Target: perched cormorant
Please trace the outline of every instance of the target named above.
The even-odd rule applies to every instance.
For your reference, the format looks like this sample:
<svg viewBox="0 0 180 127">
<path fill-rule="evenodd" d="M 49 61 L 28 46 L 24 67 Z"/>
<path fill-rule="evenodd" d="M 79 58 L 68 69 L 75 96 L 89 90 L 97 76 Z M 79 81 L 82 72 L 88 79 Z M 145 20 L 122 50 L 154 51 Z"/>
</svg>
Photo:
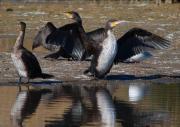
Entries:
<svg viewBox="0 0 180 127">
<path fill-rule="evenodd" d="M 95 30 L 91 36 L 87 36 L 82 26 L 82 24 L 80 24 L 79 31 L 81 31 L 82 38 L 87 52 L 93 55 L 93 58 L 92 58 L 90 67 L 86 70 L 85 69 L 84 74 L 86 74 L 90 72 L 92 76 L 94 76 L 98 78 L 103 78 L 110 70 L 114 63 L 116 64 L 120 62 L 126 62 L 126 61 L 134 59 L 134 60 L 138 60 L 143 53 L 146 57 L 147 52 L 156 49 L 162 49 L 166 48 L 170 45 L 168 40 L 166 40 L 154 34 L 142 29 L 138 28 L 134 28 L 130 30 L 117 40 L 116 40 L 115 36 L 112 31 L 112 30 L 116 25 L 124 23 L 124 21 L 114 20 L 109 20 L 104 28 L 100 28 Z M 74 12 L 68 12 L 67 15 L 69 18 L 73 18 Z"/>
<path fill-rule="evenodd" d="M 82 31 L 80 31 L 79 27 L 81 27 L 81 29 L 85 29 L 82 26 L 82 20 L 80 16 L 77 12 L 71 11 L 71 15 L 69 15 L 75 22 L 70 24 L 67 24 L 59 28 L 57 28 L 52 24 L 54 23 L 49 22 L 39 30 L 34 39 L 32 49 L 34 49 L 42 45 L 44 47 L 49 50 L 53 50 L 52 51 L 56 50 L 57 51 L 46 56 L 44 57 L 47 58 L 52 58 L 56 59 L 60 56 L 66 58 L 72 58 L 78 60 L 83 60 L 87 58 L 92 54 L 86 50 L 83 37 L 82 36 Z M 98 36 L 96 36 L 99 31 L 98 30 L 94 30 L 86 33 L 88 37 L 88 38 L 92 38 L 96 40 L 98 40 Z M 67 16 L 68 14 L 69 13 L 63 13 Z"/>
<path fill-rule="evenodd" d="M 50 78 L 54 76 L 48 74 L 42 73 L 42 71 L 38 61 L 36 57 L 29 51 L 25 48 L 23 46 L 24 37 L 25 33 L 26 24 L 24 22 L 20 22 L 20 32 L 12 51 L 11 56 L 13 63 L 18 73 L 19 77 L 19 83 L 21 83 L 21 78 L 27 78 L 27 79 L 29 83 L 29 79 L 40 78 Z"/>
<path fill-rule="evenodd" d="M 65 58 L 70 58 L 78 60 L 84 60 L 87 56 L 84 46 L 81 33 L 78 28 L 82 23 L 81 17 L 80 17 L 78 13 L 75 12 L 74 11 L 72 19 L 76 22 L 70 23 L 72 24 L 67 24 L 59 28 L 57 28 L 50 22 L 49 22 L 43 27 L 39 30 L 34 39 L 32 49 L 36 48 L 41 45 L 46 48 L 50 50 L 58 49 L 59 50 L 54 53 L 50 54 L 44 57 L 47 58 L 49 58 L 48 57 L 57 59 L 60 55 L 61 56 Z"/>
<path fill-rule="evenodd" d="M 94 37 L 88 38 L 91 41 L 89 42 L 88 43 L 87 50 L 92 52 L 91 53 L 93 54 L 93 58 L 92 58 L 90 67 L 83 73 L 85 74 L 89 72 L 93 75 L 92 76 L 99 78 L 103 78 L 110 70 L 113 64 L 113 62 L 117 52 L 117 44 L 115 36 L 112 31 L 112 28 L 121 23 L 121 21 L 117 20 L 109 20 L 106 24 L 105 28 L 101 28 L 96 30 L 96 34 Z M 86 37 L 87 39 L 87 36 Z"/>
<path fill-rule="evenodd" d="M 86 71 L 85 69 L 84 74 L 91 73 L 92 76 L 99 78 L 103 78 L 110 70 L 114 63 L 116 64 L 120 62 L 130 62 L 142 60 L 146 57 L 150 57 L 152 55 L 148 52 L 155 49 L 162 49 L 166 48 L 170 45 L 168 40 L 166 40 L 154 34 L 142 29 L 138 28 L 134 28 L 130 30 L 117 40 L 116 40 L 115 36 L 112 31 L 112 30 L 116 25 L 124 23 L 124 21 L 114 20 L 109 20 L 104 28 L 100 28 L 95 30 L 88 33 L 86 33 L 82 25 L 82 20 L 77 20 L 81 16 L 76 12 L 72 11 L 70 12 L 66 12 L 65 14 L 67 17 L 76 21 L 77 30 L 80 34 L 82 42 L 81 44 L 82 44 L 85 49 L 86 54 L 91 55 L 93 55 L 90 66 Z M 57 43 L 54 41 L 47 41 L 47 44 L 50 44 L 58 46 L 63 44 Z"/>
</svg>

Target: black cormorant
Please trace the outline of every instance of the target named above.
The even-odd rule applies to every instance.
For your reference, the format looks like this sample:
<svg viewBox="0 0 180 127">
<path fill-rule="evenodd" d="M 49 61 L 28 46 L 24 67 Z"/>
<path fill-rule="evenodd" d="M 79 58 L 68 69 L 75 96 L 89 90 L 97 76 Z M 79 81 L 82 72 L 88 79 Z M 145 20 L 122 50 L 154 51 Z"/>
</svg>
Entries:
<svg viewBox="0 0 180 127">
<path fill-rule="evenodd" d="M 162 49 L 166 48 L 170 45 L 168 40 L 166 40 L 154 34 L 142 29 L 138 28 L 134 28 L 130 30 L 117 40 L 116 41 L 115 35 L 114 35 L 112 30 L 116 25 L 124 23 L 124 21 L 116 20 L 109 20 L 104 28 L 100 28 L 93 31 L 92 31 L 89 36 L 85 31 L 82 25 L 82 21 L 76 24 L 79 26 L 77 27 L 79 32 L 80 32 L 81 37 L 83 46 L 85 47 L 87 54 L 92 54 L 93 56 L 92 58 L 90 67 L 86 70 L 85 69 L 84 74 L 86 74 L 90 72 L 92 76 L 94 76 L 98 78 L 103 78 L 110 70 L 114 63 L 116 64 L 120 62 L 134 61 L 143 59 L 144 56 L 150 56 L 152 55 L 148 52 L 155 49 Z M 68 18 L 75 19 L 78 14 L 77 12 L 72 11 L 70 12 L 66 12 L 65 14 Z"/>
<path fill-rule="evenodd" d="M 99 78 L 103 78 L 110 70 L 114 62 L 116 64 L 120 62 L 124 62 L 133 60 L 135 61 L 139 59 L 142 59 L 142 56 L 146 56 L 152 55 L 147 51 L 150 51 L 156 49 L 163 49 L 169 47 L 169 41 L 162 38 L 157 35 L 154 34 L 142 29 L 138 28 L 134 28 L 130 30 L 117 40 L 112 32 L 112 28 L 121 22 L 117 21 L 113 21 L 112 20 L 108 21 L 105 28 L 101 28 L 95 31 L 98 31 L 94 39 L 94 41 L 96 45 L 96 47 L 94 47 L 95 52 L 94 53 L 90 68 L 84 72 L 85 74 L 89 72 L 94 76 Z"/>
<path fill-rule="evenodd" d="M 59 28 L 57 28 L 50 22 L 48 22 L 45 26 L 40 29 L 34 39 L 32 48 L 34 49 L 35 48 L 41 45 L 46 48 L 50 50 L 58 49 L 58 51 L 49 55 L 45 56 L 45 58 L 49 58 L 48 57 L 57 59 L 60 55 L 61 56 L 65 58 L 70 58 L 70 57 L 77 60 L 83 60 L 88 56 L 84 47 L 84 43 L 83 45 L 81 34 L 78 28 L 82 23 L 81 17 L 80 17 L 78 13 L 74 12 L 72 13 L 74 17 L 72 17 L 75 22 L 70 24 L 67 24 Z"/>
<path fill-rule="evenodd" d="M 27 79 L 29 83 L 29 79 L 40 78 L 50 78 L 54 76 L 48 74 L 42 73 L 42 71 L 38 61 L 36 57 L 29 51 L 25 48 L 23 46 L 24 37 L 25 33 L 26 24 L 24 22 L 20 22 L 20 32 L 12 51 L 11 56 L 13 63 L 18 73 L 19 77 L 19 85 L 21 82 L 21 78 L 27 78 Z"/>
</svg>

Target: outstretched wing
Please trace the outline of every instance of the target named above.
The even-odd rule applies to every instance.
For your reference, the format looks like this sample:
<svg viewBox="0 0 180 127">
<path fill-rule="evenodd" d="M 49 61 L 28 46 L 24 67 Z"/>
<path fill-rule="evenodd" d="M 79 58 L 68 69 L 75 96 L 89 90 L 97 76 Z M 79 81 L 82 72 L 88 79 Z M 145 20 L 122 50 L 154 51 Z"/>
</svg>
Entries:
<svg viewBox="0 0 180 127">
<path fill-rule="evenodd" d="M 89 32 L 87 32 L 87 36 L 96 42 L 93 43 L 98 43 L 103 42 L 106 37 L 107 37 L 107 33 L 106 33 L 104 28 L 100 28 Z"/>
<path fill-rule="evenodd" d="M 100 28 L 89 32 L 87 32 L 87 36 L 89 40 L 88 43 L 89 43 L 88 48 L 88 49 L 91 54 L 96 53 L 98 52 L 101 47 L 101 44 L 107 36 L 107 34 L 104 28 Z"/>
<path fill-rule="evenodd" d="M 52 45 L 55 49 L 56 48 L 62 47 L 68 55 L 69 55 L 76 59 L 81 59 L 85 51 L 84 46 L 83 46 L 79 31 L 78 30 L 78 25 L 74 23 L 73 24 L 69 24 L 62 27 L 61 27 L 54 32 L 49 35 L 46 40 L 46 42 L 48 45 Z"/>
<path fill-rule="evenodd" d="M 135 55 L 148 51 L 151 51 L 157 49 L 164 49 L 169 47 L 170 43 L 168 40 L 164 39 L 159 36 L 145 30 L 138 28 L 133 28 L 126 33 L 120 38 L 117 40 L 118 50 L 117 54 L 114 61 L 115 64 L 119 62 L 122 62 L 134 56 Z"/>
</svg>

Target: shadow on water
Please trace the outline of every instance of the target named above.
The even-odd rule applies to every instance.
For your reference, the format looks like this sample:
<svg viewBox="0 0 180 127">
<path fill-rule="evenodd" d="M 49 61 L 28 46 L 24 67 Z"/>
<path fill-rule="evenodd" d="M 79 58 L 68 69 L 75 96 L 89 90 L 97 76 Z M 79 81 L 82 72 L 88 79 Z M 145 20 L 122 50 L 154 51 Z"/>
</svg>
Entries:
<svg viewBox="0 0 180 127">
<path fill-rule="evenodd" d="M 52 108 L 56 109 L 55 115 L 45 119 L 45 127 L 58 127 L 62 126 L 63 127 L 68 126 L 77 127 L 85 125 L 93 126 L 114 127 L 118 124 L 120 124 L 124 127 L 148 127 L 155 124 L 161 125 L 169 120 L 169 116 L 168 112 L 164 111 L 154 111 L 148 110 L 142 111 L 139 109 L 137 109 L 134 103 L 130 103 L 130 101 L 125 101 L 120 99 L 113 96 L 113 93 L 117 90 L 117 86 L 113 85 L 101 86 L 97 86 L 77 85 L 71 84 L 73 85 L 61 85 L 55 86 L 50 89 L 32 89 L 25 91 L 20 91 L 17 95 L 16 99 L 12 107 L 11 112 L 11 121 L 14 126 L 23 127 L 25 119 L 30 119 L 36 111 L 38 107 L 39 103 L 44 103 L 50 114 Z M 134 85 L 130 88 L 131 85 L 129 85 L 129 96 L 134 96 L 134 98 L 138 97 L 138 99 L 131 100 L 134 102 L 137 102 L 143 99 L 147 95 L 146 92 L 149 88 L 147 84 L 143 84 Z M 62 110 L 67 100 L 71 100 L 71 103 L 69 107 L 66 107 Z M 138 96 L 133 93 L 141 92 Z M 59 112 L 62 116 L 58 116 Z M 47 113 L 43 115 L 48 115 Z M 56 106 L 53 104 L 57 104 Z"/>
<path fill-rule="evenodd" d="M 49 85 L 59 84 L 63 83 L 63 81 L 57 80 L 58 81 L 48 80 L 44 80 L 42 81 L 31 81 L 27 84 L 30 84 L 32 86 L 37 86 L 46 85 L 44 86 Z M 9 84 L 13 85 L 17 85 L 18 83 L 18 81 L 14 82 L 11 82 L 3 83 L 4 85 L 8 85 L 6 84 L 11 85 Z M 23 85 L 27 83 L 25 83 L 20 84 Z"/>
<path fill-rule="evenodd" d="M 54 84 L 63 83 L 63 81 L 54 81 L 49 80 L 45 81 L 33 81 L 29 82 L 30 84 L 35 85 L 39 85 L 43 84 L 48 85 Z"/>
<path fill-rule="evenodd" d="M 180 76 L 176 75 L 178 76 L 174 75 L 176 76 L 166 75 L 157 74 L 153 75 L 143 76 L 127 75 L 109 75 L 105 78 L 108 80 L 139 80 L 137 79 L 146 80 L 153 80 L 163 78 L 180 78 Z"/>
</svg>

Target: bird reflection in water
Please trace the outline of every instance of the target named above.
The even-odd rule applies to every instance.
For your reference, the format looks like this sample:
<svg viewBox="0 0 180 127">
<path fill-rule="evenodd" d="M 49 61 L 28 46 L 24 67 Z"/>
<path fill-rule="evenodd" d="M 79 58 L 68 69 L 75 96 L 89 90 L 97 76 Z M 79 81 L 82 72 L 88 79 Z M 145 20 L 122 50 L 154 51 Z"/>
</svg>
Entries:
<svg viewBox="0 0 180 127">
<path fill-rule="evenodd" d="M 70 109 L 68 111 L 64 112 L 63 118 L 58 120 L 57 119 L 49 121 L 46 122 L 46 127 L 69 126 L 78 127 L 84 125 L 92 126 L 111 127 L 115 127 L 120 125 L 124 127 L 143 127 L 150 126 L 156 124 L 160 124 L 167 120 L 169 117 L 167 112 L 149 111 L 142 111 L 137 108 L 135 103 L 131 103 L 130 101 L 124 101 L 117 99 L 110 93 L 114 93 L 117 89 L 117 86 L 110 85 L 106 86 L 95 86 L 71 85 L 61 86 L 60 88 L 63 93 L 59 92 L 59 96 L 67 96 L 71 98 L 72 100 L 72 105 Z M 147 91 L 148 87 L 143 86 L 143 84 L 139 84 L 141 89 L 141 93 L 147 93 L 144 91 Z M 147 94 L 141 94 L 141 99 L 139 96 L 139 100 L 135 101 L 139 101 Z M 57 92 L 56 93 L 55 91 L 56 95 L 55 101 L 56 99 L 60 99 L 63 97 L 59 98 Z M 51 101 L 53 100 L 48 100 Z"/>
<path fill-rule="evenodd" d="M 112 98 L 107 90 L 103 89 L 102 90 L 98 90 L 96 94 L 97 102 L 98 106 L 101 116 L 101 121 L 103 122 L 101 122 L 104 126 L 105 127 L 115 127 L 115 119 L 116 119 L 114 106 Z"/>
<path fill-rule="evenodd" d="M 131 102 L 136 103 L 143 99 L 148 93 L 149 88 L 148 84 L 140 83 L 132 83 L 129 85 L 128 94 L 130 103 Z"/>
<path fill-rule="evenodd" d="M 51 91 L 47 90 L 37 90 L 27 89 L 29 90 L 24 91 L 26 90 L 19 91 L 19 93 L 18 93 L 15 101 L 12 107 L 10 116 L 11 118 L 12 126 L 15 127 L 23 127 L 23 120 L 31 116 L 36 110 L 36 108 L 37 108 L 41 98 L 42 94 L 45 94 Z"/>
<path fill-rule="evenodd" d="M 96 123 L 98 123 L 98 126 L 109 127 L 114 127 L 115 125 L 116 116 L 115 115 L 115 111 L 112 98 L 111 95 L 107 89 L 103 87 L 90 87 L 78 85 L 72 85 L 74 86 L 69 85 L 65 85 L 65 86 L 60 87 L 59 86 L 59 90 L 63 92 L 58 92 L 57 93 L 58 89 L 55 89 L 54 93 L 56 94 L 52 95 L 51 96 L 51 100 L 48 101 L 53 102 L 56 100 L 60 101 L 60 99 L 64 97 L 61 96 L 67 96 L 72 99 L 72 105 L 70 109 L 65 112 L 64 111 L 63 119 L 59 119 L 57 122 L 57 119 L 49 121 L 46 121 L 46 127 L 66 126 L 73 126 L 78 127 L 82 125 L 86 125 Z"/>
<path fill-rule="evenodd" d="M 51 115 L 46 114 L 44 123 L 45 127 L 67 127 L 65 126 L 72 127 L 87 126 L 110 127 L 114 127 L 118 126 L 127 127 L 149 127 L 159 125 L 164 125 L 164 121 L 168 121 L 169 117 L 168 113 L 163 111 L 152 111 L 147 109 L 142 111 L 142 110 L 138 108 L 137 104 L 127 100 L 121 99 L 121 97 L 116 98 L 113 94 L 118 89 L 118 86 L 110 85 L 97 85 L 99 86 L 91 85 L 74 85 L 76 84 L 70 85 L 57 85 L 49 89 L 52 91 L 47 94 L 44 90 L 39 90 L 21 91 L 17 96 L 16 102 L 12 108 L 11 112 L 11 116 L 13 127 L 22 127 L 23 120 L 30 116 L 33 117 L 32 113 L 36 111 L 39 103 L 43 102 L 39 100 L 42 100 Z M 143 93 L 144 89 L 146 91 L 147 88 L 140 84 L 140 87 Z M 136 99 L 138 103 L 146 94 L 141 94 L 142 95 L 140 99 Z M 67 101 L 72 104 L 70 104 L 66 107 Z M 130 84 L 128 89 L 132 89 Z M 55 112 L 51 112 L 55 108 Z"/>
</svg>

